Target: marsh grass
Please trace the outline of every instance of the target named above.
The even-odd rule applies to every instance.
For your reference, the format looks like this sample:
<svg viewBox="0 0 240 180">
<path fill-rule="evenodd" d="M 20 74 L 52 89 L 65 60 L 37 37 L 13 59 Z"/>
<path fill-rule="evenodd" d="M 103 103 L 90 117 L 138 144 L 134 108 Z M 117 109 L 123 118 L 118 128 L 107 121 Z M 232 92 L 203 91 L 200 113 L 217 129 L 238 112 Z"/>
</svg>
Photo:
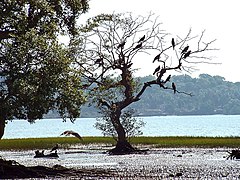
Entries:
<svg viewBox="0 0 240 180">
<path fill-rule="evenodd" d="M 198 147 L 207 148 L 224 147 L 235 148 L 240 147 L 240 137 L 189 137 L 182 136 L 178 137 L 135 137 L 130 139 L 131 144 L 136 145 L 151 145 L 154 147 Z M 0 150 L 24 150 L 45 149 L 52 148 L 56 143 L 60 144 L 62 148 L 67 148 L 71 145 L 84 144 L 82 145 L 95 144 L 102 144 L 115 145 L 114 139 L 110 137 L 83 137 L 84 141 L 79 141 L 79 139 L 72 137 L 58 137 L 54 138 L 34 138 L 12 139 L 4 139 L 0 140 Z"/>
<path fill-rule="evenodd" d="M 131 140 L 132 144 L 145 144 L 152 145 L 155 147 L 204 147 L 208 148 L 207 147 L 211 148 L 218 147 L 240 147 L 240 137 L 196 137 L 182 136 L 176 137 L 138 137 Z"/>
</svg>

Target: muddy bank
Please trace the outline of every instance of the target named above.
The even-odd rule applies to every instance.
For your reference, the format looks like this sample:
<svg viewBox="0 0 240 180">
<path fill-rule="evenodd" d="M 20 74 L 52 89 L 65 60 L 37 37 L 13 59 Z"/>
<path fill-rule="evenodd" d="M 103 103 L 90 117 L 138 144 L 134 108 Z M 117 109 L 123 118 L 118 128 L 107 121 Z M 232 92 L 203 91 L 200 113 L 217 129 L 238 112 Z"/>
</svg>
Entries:
<svg viewBox="0 0 240 180">
<path fill-rule="evenodd" d="M 16 152 L 8 151 L 4 151 L 0 152 L 2 157 L 8 160 L 14 160 L 25 166 L 41 166 L 59 168 L 66 168 L 69 170 L 64 173 L 56 175 L 48 175 L 47 178 L 58 177 L 58 178 L 69 177 L 83 177 L 91 179 L 97 179 L 100 177 L 110 178 L 110 177 L 130 179 L 139 179 L 143 178 L 148 179 L 161 179 L 168 178 L 183 179 L 187 178 L 192 179 L 214 179 L 219 178 L 232 179 L 236 179 L 240 178 L 240 160 L 226 160 L 228 155 L 227 151 L 231 149 L 220 148 L 212 149 L 190 148 L 150 148 L 147 154 L 136 154 L 115 156 L 111 156 L 105 153 L 104 153 L 108 147 L 80 146 L 78 147 L 73 147 L 69 149 L 58 149 L 59 158 L 33 158 L 34 154 L 34 151 L 20 151 Z"/>
</svg>

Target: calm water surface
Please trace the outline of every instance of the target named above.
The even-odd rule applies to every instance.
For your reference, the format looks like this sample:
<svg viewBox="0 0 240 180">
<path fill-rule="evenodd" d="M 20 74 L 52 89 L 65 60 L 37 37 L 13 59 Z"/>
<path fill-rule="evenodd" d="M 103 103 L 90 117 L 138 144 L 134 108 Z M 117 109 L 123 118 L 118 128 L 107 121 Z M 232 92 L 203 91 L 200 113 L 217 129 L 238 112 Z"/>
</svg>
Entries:
<svg viewBox="0 0 240 180">
<path fill-rule="evenodd" d="M 219 136 L 223 137 L 230 136 L 240 136 L 240 115 L 212 115 L 210 116 L 164 116 L 144 117 L 140 117 L 146 124 L 144 128 L 142 128 L 143 136 L 212 136 L 214 137 Z M 6 126 L 5 133 L 3 138 L 19 138 L 42 137 L 58 137 L 63 131 L 68 130 L 73 130 L 79 132 L 80 135 L 85 136 L 102 136 L 101 131 L 97 130 L 93 126 L 95 122 L 95 118 L 78 118 L 73 124 L 69 121 L 63 123 L 61 119 L 47 119 L 39 120 L 32 124 L 31 124 L 24 120 L 16 120 L 8 122 Z"/>
</svg>

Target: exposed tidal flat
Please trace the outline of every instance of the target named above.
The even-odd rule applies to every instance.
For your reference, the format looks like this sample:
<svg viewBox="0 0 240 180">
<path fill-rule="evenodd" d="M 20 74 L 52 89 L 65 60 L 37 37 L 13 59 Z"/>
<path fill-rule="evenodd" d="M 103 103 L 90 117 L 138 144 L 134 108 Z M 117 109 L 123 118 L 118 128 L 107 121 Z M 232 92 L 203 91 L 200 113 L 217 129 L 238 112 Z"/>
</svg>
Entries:
<svg viewBox="0 0 240 180">
<path fill-rule="evenodd" d="M 231 150 L 240 147 L 240 139 L 237 137 L 138 137 L 131 139 L 131 143 L 136 147 L 140 149 L 149 149 L 146 154 L 141 154 L 119 155 L 113 156 L 106 153 L 109 149 L 113 148 L 115 143 L 111 137 L 84 137 L 82 142 L 73 137 L 62 137 L 52 138 L 35 138 L 13 139 L 4 139 L 0 141 L 0 147 L 13 147 L 8 150 L 8 148 L 4 148 L 0 150 L 1 157 L 8 160 L 13 160 L 28 167 L 41 166 L 53 168 L 58 166 L 70 169 L 75 169 L 67 173 L 59 173 L 56 175 L 50 175 L 42 179 L 114 179 L 240 179 L 240 161 L 235 159 L 233 160 L 227 159 Z M 51 149 L 58 142 L 59 146 L 58 152 L 59 158 L 34 158 L 35 150 L 44 150 L 44 154 L 49 154 Z"/>
<path fill-rule="evenodd" d="M 107 149 L 113 148 L 112 146 L 104 144 L 88 144 L 84 145 L 76 144 L 66 148 L 61 148 L 58 150 L 59 158 L 33 158 L 34 154 L 34 150 L 14 151 L 0 151 L 2 157 L 6 159 L 13 159 L 19 163 L 28 166 L 42 166 L 53 167 L 57 165 L 78 170 L 82 173 L 59 174 L 54 176 L 49 176 L 44 179 L 101 179 L 240 179 L 240 160 L 227 160 L 228 152 L 230 148 L 190 148 L 183 147 L 173 148 L 158 148 L 148 145 L 141 145 L 136 147 L 141 148 L 149 148 L 150 150 L 145 154 L 136 154 L 112 156 L 105 153 Z M 50 149 L 44 149 L 46 154 L 49 153 Z"/>
</svg>

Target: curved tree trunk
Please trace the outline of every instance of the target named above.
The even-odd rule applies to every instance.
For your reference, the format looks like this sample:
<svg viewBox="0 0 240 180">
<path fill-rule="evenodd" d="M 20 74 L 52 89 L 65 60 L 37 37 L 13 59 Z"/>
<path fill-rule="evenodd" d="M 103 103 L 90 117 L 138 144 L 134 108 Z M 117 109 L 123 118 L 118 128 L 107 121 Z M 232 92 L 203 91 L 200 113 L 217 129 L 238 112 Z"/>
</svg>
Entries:
<svg viewBox="0 0 240 180">
<path fill-rule="evenodd" d="M 135 152 L 136 150 L 128 141 L 126 135 L 126 133 L 120 121 L 120 117 L 121 111 L 117 112 L 116 111 L 112 113 L 112 122 L 114 126 L 118 136 L 117 139 L 117 143 L 115 148 L 109 151 L 110 154 L 118 155 L 125 154 L 129 154 Z"/>
</svg>

